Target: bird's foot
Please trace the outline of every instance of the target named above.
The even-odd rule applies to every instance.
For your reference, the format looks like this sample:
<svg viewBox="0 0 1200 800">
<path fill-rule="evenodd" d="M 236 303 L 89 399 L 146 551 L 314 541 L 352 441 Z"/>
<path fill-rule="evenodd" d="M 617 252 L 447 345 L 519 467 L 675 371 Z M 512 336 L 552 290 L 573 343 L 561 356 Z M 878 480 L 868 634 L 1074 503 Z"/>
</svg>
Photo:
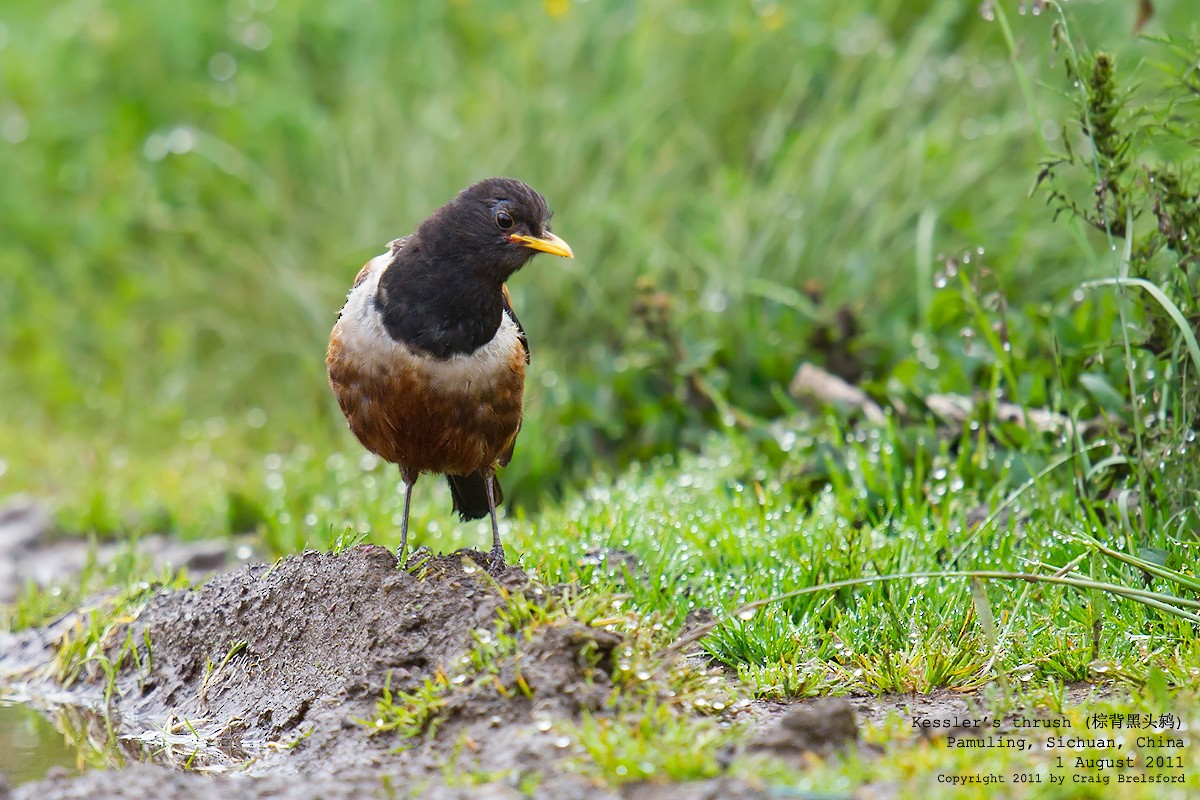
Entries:
<svg viewBox="0 0 1200 800">
<path fill-rule="evenodd" d="M 488 563 L 486 567 L 487 572 L 491 575 L 497 575 L 508 567 L 507 565 L 502 547 L 494 547 L 490 552 L 488 556 Z"/>
</svg>

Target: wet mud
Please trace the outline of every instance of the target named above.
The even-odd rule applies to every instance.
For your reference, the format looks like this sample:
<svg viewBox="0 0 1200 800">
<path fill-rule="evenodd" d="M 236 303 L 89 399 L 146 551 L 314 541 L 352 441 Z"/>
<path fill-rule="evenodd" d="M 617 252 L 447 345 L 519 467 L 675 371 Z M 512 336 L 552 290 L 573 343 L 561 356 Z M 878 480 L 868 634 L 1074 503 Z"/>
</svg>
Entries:
<svg viewBox="0 0 1200 800">
<path fill-rule="evenodd" d="M 254 536 L 185 541 L 163 534 L 146 535 L 133 541 L 92 541 L 74 536 L 57 536 L 49 507 L 31 498 L 18 497 L 8 500 L 0 509 L 0 604 L 11 603 L 18 598 L 26 584 L 33 584 L 42 588 L 73 583 L 88 569 L 105 569 L 117 562 L 135 557 L 156 572 L 164 570 L 187 570 L 193 579 L 231 569 L 255 556 Z"/>
<path fill-rule="evenodd" d="M 361 546 L 339 554 L 310 552 L 272 564 L 243 565 L 190 590 L 160 590 L 93 646 L 75 679 L 64 683 L 60 650 L 69 637 L 79 637 L 92 612 L 88 607 L 35 630 L 0 635 L 0 693 L 45 710 L 103 756 L 105 768 L 77 773 L 55 768 L 43 780 L 10 789 L 0 782 L 0 800 L 127 797 L 291 798 L 580 798 L 584 800 L 729 799 L 773 797 L 764 786 L 726 778 L 679 784 L 646 782 L 609 786 L 570 769 L 574 748 L 560 725 L 578 722 L 583 714 L 611 715 L 613 655 L 626 644 L 616 632 L 583 624 L 565 613 L 525 626 L 507 642 L 496 641 L 499 617 L 512 613 L 512 598 L 523 597 L 529 614 L 566 590 L 538 584 L 517 567 L 488 572 L 486 556 L 466 550 L 398 568 L 392 552 L 378 546 Z M 974 699 L 950 691 L 924 695 L 742 703 L 724 712 L 723 722 L 741 725 L 747 734 L 737 751 L 786 761 L 802 769 L 816 758 L 847 750 L 868 759 L 877 748 L 863 743 L 859 726 L 898 713 L 904 716 L 975 715 Z M 432 690 L 425 715 L 400 720 L 380 711 L 380 698 Z M 867 785 L 855 797 L 894 797 L 892 787 Z"/>
<path fill-rule="evenodd" d="M 13 798 L 134 797 L 312 798 L 361 797 L 531 797 L 630 798 L 662 796 L 650 784 L 605 788 L 561 768 L 570 751 L 550 721 L 577 720 L 584 711 L 600 712 L 611 691 L 612 650 L 622 642 L 618 634 L 567 620 L 534 628 L 491 666 L 491 680 L 469 682 L 445 694 L 430 719 L 416 725 L 421 734 L 407 738 L 397 730 L 373 730 L 383 694 L 416 691 L 463 671 L 463 660 L 493 628 L 496 616 L 513 593 L 549 593 L 516 567 L 490 574 L 468 554 L 437 557 L 410 571 L 398 569 L 391 551 L 364 545 L 341 554 L 311 552 L 270 565 L 248 565 L 218 576 L 196 589 L 161 592 L 103 645 L 110 663 L 121 662 L 115 674 L 90 664 L 71 688 L 54 685 L 47 668 L 63 635 L 79 622 L 71 619 L 0 640 L 0 680 L 32 697 L 74 707 L 93 738 L 107 737 L 126 767 L 74 775 L 59 771 L 13 791 Z M 675 787 L 672 798 L 760 797 L 759 790 L 731 781 L 709 781 Z"/>
</svg>

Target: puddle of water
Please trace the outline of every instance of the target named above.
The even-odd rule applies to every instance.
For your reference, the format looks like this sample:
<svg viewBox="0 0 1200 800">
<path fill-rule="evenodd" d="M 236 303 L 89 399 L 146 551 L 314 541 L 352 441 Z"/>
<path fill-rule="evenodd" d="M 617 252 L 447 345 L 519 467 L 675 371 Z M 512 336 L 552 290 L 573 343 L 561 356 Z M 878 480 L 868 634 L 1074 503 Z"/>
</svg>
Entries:
<svg viewBox="0 0 1200 800">
<path fill-rule="evenodd" d="M 79 749 L 73 744 L 43 715 L 27 705 L 11 704 L 0 700 L 0 773 L 14 786 L 43 778 L 49 769 L 56 766 L 65 767 L 75 772 L 82 771 Z"/>
</svg>

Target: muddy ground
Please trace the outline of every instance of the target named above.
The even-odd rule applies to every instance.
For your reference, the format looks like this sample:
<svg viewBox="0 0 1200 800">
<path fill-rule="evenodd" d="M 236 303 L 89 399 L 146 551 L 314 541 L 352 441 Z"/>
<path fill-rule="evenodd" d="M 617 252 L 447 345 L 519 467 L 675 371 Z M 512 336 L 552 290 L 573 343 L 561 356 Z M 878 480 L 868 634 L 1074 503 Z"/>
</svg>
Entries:
<svg viewBox="0 0 1200 800">
<path fill-rule="evenodd" d="M 323 798 L 364 797 L 486 798 L 764 798 L 769 790 L 740 780 L 719 779 L 674 786 L 647 782 L 608 787 L 566 768 L 575 752 L 557 723 L 607 712 L 614 650 L 623 646 L 621 635 L 564 618 L 536 627 L 494 665 L 495 678 L 477 680 L 463 659 L 490 630 L 511 593 L 548 597 L 560 589 L 535 585 L 529 575 L 513 567 L 491 576 L 468 556 L 442 556 L 410 571 L 398 569 L 391 551 L 365 545 L 340 554 L 309 552 L 272 565 L 244 564 L 192 590 L 160 591 L 134 619 L 124 621 L 103 641 L 100 654 L 114 661 L 124 647 L 126 656 L 111 677 L 94 659 L 69 688 L 53 677 L 54 654 L 66 635 L 77 636 L 83 615 L 69 615 L 41 629 L 0 637 L 0 689 L 44 705 L 73 707 L 91 739 L 127 766 L 75 775 L 60 771 L 11 792 L 16 800 L 121 797 Z M 742 705 L 727 712 L 723 721 L 748 723 L 745 749 L 801 761 L 805 752 L 867 747 L 858 741 L 859 724 L 895 710 L 928 716 L 967 715 L 970 701 L 958 694 Z M 439 679 L 454 683 L 432 723 L 414 738 L 371 730 L 384 691 L 412 691 Z M 860 788 L 858 797 L 892 796 L 887 785 Z"/>
<path fill-rule="evenodd" d="M 413 572 L 398 569 L 391 551 L 365 545 L 339 555 L 310 552 L 273 565 L 248 565 L 214 578 L 199 589 L 158 593 L 123 633 L 109 636 L 105 650 L 114 658 L 126 642 L 151 642 L 117 672 L 111 706 L 102 714 L 107 675 L 102 669 L 89 670 L 66 694 L 46 674 L 58 641 L 77 624 L 72 618 L 0 642 L 0 671 L 12 685 L 24 680 L 24 693 L 93 710 L 96 729 L 110 723 L 129 767 L 74 776 L 60 774 L 16 790 L 15 798 L 191 796 L 220 793 L 225 798 L 405 797 L 411 790 L 425 797 L 521 797 L 517 787 L 525 776 L 542 775 L 535 797 L 656 797 L 656 787 L 611 791 L 556 768 L 568 754 L 561 735 L 546 726 L 548 720 L 578 719 L 583 710 L 600 712 L 610 692 L 611 651 L 623 641 L 617 634 L 571 622 L 544 626 L 519 645 L 520 673 L 530 692 L 499 692 L 491 682 L 450 693 L 435 730 L 406 743 L 397 732 L 373 733 L 369 724 L 387 684 L 393 692 L 415 690 L 439 674 L 454 674 L 481 632 L 489 632 L 506 593 L 544 590 L 516 567 L 491 575 L 468 557 L 444 556 Z M 692 787 L 680 797 L 759 797 L 751 787 L 713 782 Z M 506 779 L 486 787 L 450 787 L 459 776 L 501 773 Z M 497 671 L 500 685 L 514 685 L 516 666 L 511 659 Z"/>
</svg>

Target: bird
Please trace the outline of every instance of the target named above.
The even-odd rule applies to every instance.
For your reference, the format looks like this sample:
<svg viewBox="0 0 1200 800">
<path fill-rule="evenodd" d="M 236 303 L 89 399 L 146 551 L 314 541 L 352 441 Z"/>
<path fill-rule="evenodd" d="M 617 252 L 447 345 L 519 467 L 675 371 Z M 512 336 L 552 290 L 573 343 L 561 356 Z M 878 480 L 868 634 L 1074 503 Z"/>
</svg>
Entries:
<svg viewBox="0 0 1200 800">
<path fill-rule="evenodd" d="M 329 383 L 352 432 L 366 449 L 398 467 L 406 490 L 398 558 L 402 561 L 407 547 L 411 491 L 422 473 L 445 474 L 450 487 L 454 509 L 464 521 L 491 515 L 492 541 L 489 569 L 506 564 L 495 511 L 504 498 L 495 470 L 510 463 L 523 416 L 523 389 L 530 352 L 526 334 L 514 311 L 506 281 L 540 252 L 573 259 L 572 247 L 550 231 L 551 212 L 542 194 L 517 179 L 500 177 L 483 180 L 470 186 L 427 217 L 412 234 L 388 243 L 388 251 L 371 259 L 359 271 L 331 333 L 326 360 Z"/>
</svg>

